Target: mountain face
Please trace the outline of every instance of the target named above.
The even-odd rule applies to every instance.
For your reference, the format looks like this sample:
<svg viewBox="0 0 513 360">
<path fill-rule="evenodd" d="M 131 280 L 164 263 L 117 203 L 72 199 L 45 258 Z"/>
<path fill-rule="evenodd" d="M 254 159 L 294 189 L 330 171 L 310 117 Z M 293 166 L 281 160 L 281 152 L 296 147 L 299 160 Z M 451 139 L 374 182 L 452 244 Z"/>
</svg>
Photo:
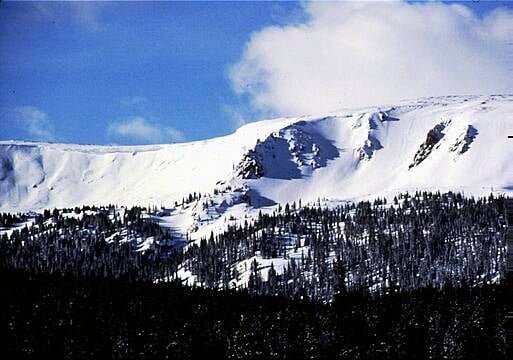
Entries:
<svg viewBox="0 0 513 360">
<path fill-rule="evenodd" d="M 45 208 L 79 206 L 83 204 L 156 205 L 169 205 L 192 193 L 211 193 L 215 190 L 245 189 L 273 204 L 322 198 L 345 200 L 377 196 L 393 196 L 400 191 L 419 189 L 458 190 L 473 194 L 486 194 L 492 191 L 513 192 L 513 145 L 506 137 L 513 129 L 513 96 L 490 96 L 427 98 L 385 107 L 350 110 L 334 114 L 262 121 L 244 126 L 231 135 L 210 140 L 179 144 L 143 146 L 103 146 L 18 142 L 0 142 L 0 211 L 36 210 Z"/>
<path fill-rule="evenodd" d="M 0 142 L 0 212 L 40 211 L 41 215 L 22 215 L 21 219 L 0 217 L 0 243 L 8 263 L 15 269 L 36 259 L 59 271 L 63 254 L 72 264 L 84 262 L 83 248 L 106 257 L 100 264 L 110 264 L 113 254 L 124 253 L 126 264 L 117 268 L 83 267 L 104 273 L 140 273 L 155 280 L 179 279 L 186 283 L 218 288 L 248 288 L 260 293 L 296 294 L 303 288 L 311 298 L 331 299 L 341 279 L 350 288 L 384 289 L 396 285 L 408 290 L 427 285 L 442 286 L 446 281 L 461 280 L 476 284 L 497 282 L 504 274 L 504 225 L 502 219 L 502 194 L 513 193 L 513 145 L 506 136 L 513 130 L 513 96 L 491 96 L 430 98 L 383 107 L 351 110 L 328 115 L 274 119 L 250 124 L 225 137 L 183 144 L 143 146 L 104 146 L 11 142 Z M 476 200 L 471 197 L 491 194 L 499 196 Z"/>
</svg>

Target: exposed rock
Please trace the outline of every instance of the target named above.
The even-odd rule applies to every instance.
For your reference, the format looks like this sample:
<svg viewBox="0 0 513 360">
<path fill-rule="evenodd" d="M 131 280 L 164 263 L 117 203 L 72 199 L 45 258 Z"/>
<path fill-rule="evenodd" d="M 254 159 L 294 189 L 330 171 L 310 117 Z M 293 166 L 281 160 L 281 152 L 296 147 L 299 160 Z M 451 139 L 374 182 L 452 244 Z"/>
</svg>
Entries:
<svg viewBox="0 0 513 360">
<path fill-rule="evenodd" d="M 421 144 L 414 157 L 413 162 L 409 165 L 409 169 L 410 169 L 418 165 L 426 159 L 431 153 L 433 149 L 440 141 L 445 136 L 444 131 L 448 123 L 443 122 L 438 124 L 428 132 L 425 142 Z"/>
<path fill-rule="evenodd" d="M 386 111 L 380 111 L 374 115 L 382 122 L 393 121 L 399 121 L 399 118 L 394 117 L 390 115 L 390 112 L 396 109 L 392 108 L 390 110 Z"/>
<path fill-rule="evenodd" d="M 375 151 L 383 148 L 383 147 L 378 139 L 371 135 L 367 136 L 369 137 L 364 141 L 364 145 L 359 148 L 358 150 L 359 156 L 359 160 L 370 160 L 372 157 Z"/>
<path fill-rule="evenodd" d="M 236 176 L 237 176 L 243 179 L 256 179 L 261 178 L 264 174 L 264 169 L 262 165 L 258 155 L 254 150 L 250 149 L 243 157 L 237 166 L 235 170 Z"/>
<path fill-rule="evenodd" d="M 248 151 L 236 167 L 235 172 L 236 176 L 243 179 L 257 179 L 263 176 L 279 179 L 290 179 L 299 178 L 306 174 L 309 174 L 316 169 L 327 165 L 327 161 L 338 156 L 338 150 L 330 141 L 317 134 L 308 131 L 309 124 L 300 121 L 271 134 L 263 141 L 258 141 L 254 148 Z"/>
<path fill-rule="evenodd" d="M 457 139 L 455 143 L 451 146 L 449 150 L 456 153 L 460 155 L 466 152 L 474 140 L 478 133 L 477 129 L 472 126 L 473 125 L 468 125 L 466 129 Z"/>
<path fill-rule="evenodd" d="M 379 112 L 363 114 L 356 119 L 351 125 L 356 134 L 361 139 L 356 142 L 362 144 L 354 149 L 358 157 L 359 161 L 366 160 L 370 160 L 376 151 L 382 149 L 383 147 L 379 139 L 378 139 L 380 131 L 383 127 L 382 123 L 386 121 L 396 121 L 399 119 L 393 118 L 389 118 L 386 112 L 379 111 Z"/>
</svg>

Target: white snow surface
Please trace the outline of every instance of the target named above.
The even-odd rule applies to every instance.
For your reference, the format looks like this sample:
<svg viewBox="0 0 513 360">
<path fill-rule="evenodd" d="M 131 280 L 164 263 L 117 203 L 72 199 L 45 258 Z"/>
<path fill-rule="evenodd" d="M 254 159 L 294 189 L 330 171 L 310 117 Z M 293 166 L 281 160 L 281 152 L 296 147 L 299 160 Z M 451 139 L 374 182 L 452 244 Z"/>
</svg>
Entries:
<svg viewBox="0 0 513 360">
<path fill-rule="evenodd" d="M 152 205 L 170 207 L 192 192 L 212 193 L 214 189 L 225 190 L 218 204 L 219 216 L 227 216 L 233 206 L 238 217 L 251 206 L 243 205 L 235 190 L 240 189 L 250 195 L 252 207 L 303 200 L 303 204 L 319 199 L 352 200 L 382 196 L 392 197 L 401 191 L 421 189 L 446 191 L 451 190 L 462 191 L 467 195 L 488 195 L 491 191 L 513 194 L 513 141 L 506 136 L 513 135 L 513 95 L 462 96 L 426 98 L 379 107 L 349 110 L 340 113 L 269 120 L 247 124 L 228 136 L 188 143 L 141 146 L 109 146 L 0 141 L 0 211 L 12 212 L 91 205 Z M 249 150 L 253 150 L 264 168 L 264 177 L 245 179 L 237 175 L 236 168 Z M 422 162 L 410 169 L 415 155 L 426 139 L 429 131 L 441 123 L 446 124 L 441 138 Z M 466 135 L 470 125 L 472 130 L 473 139 Z M 190 220 L 181 218 L 180 222 L 190 224 Z"/>
</svg>

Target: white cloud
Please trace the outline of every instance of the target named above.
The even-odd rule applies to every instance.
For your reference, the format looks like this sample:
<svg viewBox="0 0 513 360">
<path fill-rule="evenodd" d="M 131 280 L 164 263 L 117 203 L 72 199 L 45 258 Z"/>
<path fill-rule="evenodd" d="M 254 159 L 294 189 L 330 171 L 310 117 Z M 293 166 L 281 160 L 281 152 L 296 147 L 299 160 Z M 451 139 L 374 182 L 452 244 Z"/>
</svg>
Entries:
<svg viewBox="0 0 513 360">
<path fill-rule="evenodd" d="M 144 143 L 155 143 L 180 142 L 185 140 L 184 134 L 180 131 L 172 127 L 163 126 L 148 121 L 142 117 L 134 117 L 127 120 L 118 122 L 111 124 L 108 130 L 109 134 L 133 141 Z"/>
<path fill-rule="evenodd" d="M 304 4 L 307 21 L 279 27 L 267 27 L 252 35 L 239 62 L 231 67 L 229 76 L 236 93 L 250 98 L 251 104 L 258 111 L 271 111 L 277 115 L 292 115 L 333 111 L 341 108 L 394 102 L 400 99 L 453 94 L 513 93 L 513 10 L 497 10 L 481 18 L 462 5 L 449 5 L 441 3 L 341 2 L 337 3 L 313 2 Z"/>
<path fill-rule="evenodd" d="M 78 23 L 92 31 L 98 31 L 103 28 L 103 24 L 101 20 L 101 12 L 103 7 L 109 3 L 101 2 L 90 2 L 78 1 L 76 2 L 70 2 L 69 5 L 71 9 L 72 16 L 76 19 Z"/>
<path fill-rule="evenodd" d="M 75 23 L 85 29 L 94 32 L 102 30 L 104 28 L 104 24 L 102 21 L 102 13 L 104 8 L 110 5 L 108 2 L 102 1 L 93 2 L 85 1 L 50 2 L 32 2 L 29 4 L 33 7 L 34 11 L 27 11 L 27 14 L 37 20 L 44 21 L 62 22 L 70 19 Z"/>
<path fill-rule="evenodd" d="M 222 106 L 222 109 L 227 116 L 230 121 L 232 128 L 235 130 L 248 123 L 248 118 L 244 116 L 241 110 L 237 107 L 230 105 L 226 104 Z"/>
<path fill-rule="evenodd" d="M 130 109 L 135 109 L 140 111 L 144 111 L 147 107 L 149 103 L 148 99 L 144 97 L 140 96 L 130 96 L 122 99 L 121 98 L 120 104 L 122 107 Z"/>
<path fill-rule="evenodd" d="M 16 119 L 23 129 L 35 139 L 33 140 L 45 140 L 50 141 L 55 139 L 53 128 L 53 126 L 46 113 L 42 110 L 34 106 L 22 106 L 14 109 Z"/>
</svg>

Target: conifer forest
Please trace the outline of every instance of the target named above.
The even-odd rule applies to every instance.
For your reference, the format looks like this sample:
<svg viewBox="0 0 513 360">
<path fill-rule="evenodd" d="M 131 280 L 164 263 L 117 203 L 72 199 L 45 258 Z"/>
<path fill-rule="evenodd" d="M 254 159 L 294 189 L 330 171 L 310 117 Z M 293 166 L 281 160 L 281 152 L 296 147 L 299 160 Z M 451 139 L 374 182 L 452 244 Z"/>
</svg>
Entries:
<svg viewBox="0 0 513 360">
<path fill-rule="evenodd" d="M 180 238 L 157 221 L 161 209 L 146 207 L 91 206 L 49 210 L 39 213 L 0 213 L 0 272 L 2 291 L 1 325 L 5 351 L 11 356 L 44 355 L 71 357 L 198 357 L 206 354 L 230 358 L 249 357 L 278 358 L 286 357 L 317 358 L 506 358 L 504 317 L 507 310 L 506 298 L 511 291 L 506 274 L 506 238 L 505 199 L 501 197 L 473 198 L 458 193 L 418 192 L 413 194 L 403 193 L 388 202 L 384 199 L 328 206 L 324 204 L 287 204 L 270 213 L 260 213 L 255 219 L 228 226 L 225 231 L 194 241 Z"/>
</svg>

